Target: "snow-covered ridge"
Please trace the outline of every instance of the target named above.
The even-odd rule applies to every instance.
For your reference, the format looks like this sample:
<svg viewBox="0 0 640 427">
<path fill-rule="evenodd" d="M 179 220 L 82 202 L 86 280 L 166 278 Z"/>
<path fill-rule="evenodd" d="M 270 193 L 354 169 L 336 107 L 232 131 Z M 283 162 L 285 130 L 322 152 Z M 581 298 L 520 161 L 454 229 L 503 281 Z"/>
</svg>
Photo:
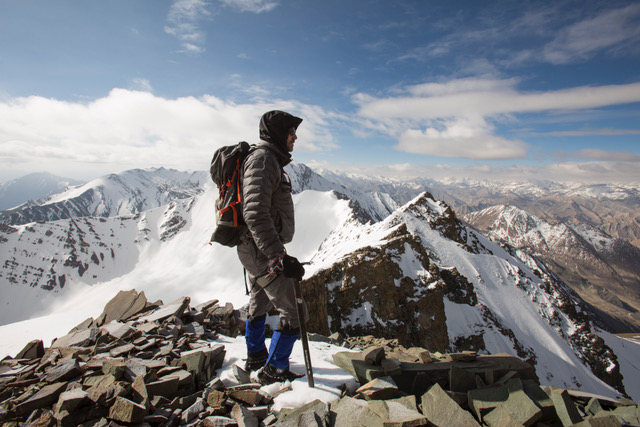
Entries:
<svg viewBox="0 0 640 427">
<path fill-rule="evenodd" d="M 489 191 L 495 194 L 515 194 L 525 197 L 561 196 L 600 199 L 622 200 L 640 197 L 640 183 L 632 184 L 568 184 L 545 180 L 527 181 L 482 180 L 466 178 L 439 178 L 417 177 L 411 178 L 377 177 L 332 171 L 325 169 L 318 169 L 317 172 L 330 181 L 347 183 L 360 186 L 367 185 L 371 187 L 380 186 L 396 186 L 409 187 L 419 192 L 426 190 L 452 188 Z"/>
<path fill-rule="evenodd" d="M 323 243 L 313 258 L 310 273 L 323 279 L 311 286 L 311 292 L 319 292 L 325 285 L 330 324 L 350 330 L 368 333 L 381 330 L 392 331 L 410 330 L 430 315 L 411 303 L 426 303 L 430 294 L 437 294 L 443 285 L 435 282 L 437 271 L 456 271 L 464 281 L 470 283 L 478 301 L 461 301 L 445 298 L 446 332 L 452 351 L 460 350 L 454 344 L 477 340 L 488 353 L 510 353 L 532 360 L 540 377 L 552 383 L 610 393 L 600 380 L 594 378 L 589 366 L 579 360 L 589 360 L 585 355 L 598 351 L 597 361 L 604 361 L 597 369 L 615 365 L 615 357 L 591 331 L 585 314 L 580 305 L 571 299 L 572 294 L 552 277 L 540 275 L 538 265 L 525 262 L 474 231 L 459 224 L 446 205 L 423 194 L 378 223 L 363 224 L 351 217 L 332 232 Z M 407 324 L 401 318 L 407 310 L 415 315 L 416 324 Z M 353 275 L 362 269 L 368 271 L 366 280 Z M 389 302 L 405 309 L 389 312 Z M 352 301 L 352 306 L 336 306 L 346 298 Z M 430 323 L 429 335 L 436 334 L 437 324 Z M 416 238 L 421 244 L 420 252 L 413 246 Z M 425 249 L 431 266 L 425 265 Z M 390 291 L 381 287 L 388 286 L 399 291 Z M 594 347 L 585 351 L 587 344 Z"/>
<path fill-rule="evenodd" d="M 165 205 L 175 200 L 190 198 L 204 191 L 211 186 L 205 172 L 182 172 L 161 168 L 145 170 L 136 169 L 95 179 L 83 185 L 70 188 L 63 192 L 52 196 L 42 201 L 34 202 L 6 211 L 0 212 L 0 222 L 10 225 L 16 225 L 39 221 L 52 221 L 80 217 L 109 217 L 135 214 Z"/>
</svg>

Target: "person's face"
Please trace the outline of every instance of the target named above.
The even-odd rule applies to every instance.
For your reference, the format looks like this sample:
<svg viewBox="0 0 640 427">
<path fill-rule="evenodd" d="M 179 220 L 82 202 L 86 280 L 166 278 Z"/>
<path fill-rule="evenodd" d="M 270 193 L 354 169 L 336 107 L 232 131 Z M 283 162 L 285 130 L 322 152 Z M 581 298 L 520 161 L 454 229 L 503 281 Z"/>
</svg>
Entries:
<svg viewBox="0 0 640 427">
<path fill-rule="evenodd" d="M 294 144 L 297 139 L 296 131 L 293 127 L 289 132 L 287 140 L 287 150 L 291 153 L 294 149 Z"/>
</svg>

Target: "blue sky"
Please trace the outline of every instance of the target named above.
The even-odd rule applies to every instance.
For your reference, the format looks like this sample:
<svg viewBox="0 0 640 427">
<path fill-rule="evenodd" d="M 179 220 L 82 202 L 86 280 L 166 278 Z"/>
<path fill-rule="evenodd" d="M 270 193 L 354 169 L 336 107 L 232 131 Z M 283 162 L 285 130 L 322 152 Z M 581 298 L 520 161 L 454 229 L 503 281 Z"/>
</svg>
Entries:
<svg viewBox="0 0 640 427">
<path fill-rule="evenodd" d="M 256 141 L 259 116 L 270 109 L 282 109 L 303 117 L 294 159 L 313 166 L 379 175 L 506 179 L 552 179 L 562 181 L 640 183 L 640 1 L 521 1 L 231 0 L 0 0 L 0 182 L 40 170 L 82 180 L 127 169 L 163 166 L 183 170 L 206 170 L 214 149 L 241 140 Z"/>
</svg>

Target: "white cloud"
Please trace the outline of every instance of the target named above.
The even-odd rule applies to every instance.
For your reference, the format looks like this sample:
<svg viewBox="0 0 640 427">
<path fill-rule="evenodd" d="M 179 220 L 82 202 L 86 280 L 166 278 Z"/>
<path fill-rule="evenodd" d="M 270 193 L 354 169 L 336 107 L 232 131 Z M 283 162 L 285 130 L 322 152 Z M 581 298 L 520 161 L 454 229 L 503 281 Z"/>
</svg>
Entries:
<svg viewBox="0 0 640 427">
<path fill-rule="evenodd" d="M 242 12 L 250 12 L 257 13 L 268 12 L 272 10 L 278 6 L 278 2 L 274 1 L 264 0 L 219 0 L 224 4 L 231 7 L 237 9 Z"/>
<path fill-rule="evenodd" d="M 132 89 L 147 92 L 151 92 L 154 90 L 153 89 L 149 80 L 147 79 L 139 78 L 136 78 L 132 79 Z"/>
<path fill-rule="evenodd" d="M 500 159 L 525 157 L 525 146 L 521 141 L 506 139 L 495 134 L 493 122 L 506 119 L 517 120 L 517 115 L 523 113 L 582 110 L 629 103 L 640 102 L 640 83 L 594 87 L 588 86 L 545 92 L 521 92 L 516 89 L 517 80 L 476 79 L 470 78 L 409 86 L 403 89 L 400 94 L 386 97 L 376 97 L 362 93 L 355 94 L 352 98 L 359 108 L 359 115 L 375 124 L 376 129 L 398 139 L 397 149 L 413 153 L 475 159 Z"/>
<path fill-rule="evenodd" d="M 198 23 L 202 18 L 210 15 L 211 13 L 208 9 L 208 5 L 206 0 L 174 0 L 169 11 L 167 19 L 169 24 L 165 28 L 165 32 L 176 37 L 180 40 L 185 51 L 192 53 L 200 53 L 204 51 L 205 33 L 199 28 Z"/>
<path fill-rule="evenodd" d="M 516 80 L 456 79 L 442 83 L 430 83 L 406 87 L 405 91 L 408 95 L 383 98 L 377 98 L 361 93 L 354 95 L 354 102 L 359 105 L 361 114 L 366 117 L 386 121 L 401 118 L 413 120 L 425 120 L 464 116 L 487 116 L 555 110 L 571 110 L 602 107 L 636 102 L 640 102 L 640 82 L 620 85 L 596 86 L 586 86 L 546 92 L 518 92 L 515 86 Z"/>
<path fill-rule="evenodd" d="M 604 129 L 593 129 L 577 130 L 563 131 L 543 132 L 535 133 L 535 135 L 558 136 L 583 136 L 602 135 L 606 136 L 627 135 L 640 135 L 640 130 L 628 129 L 615 129 L 608 128 Z"/>
<path fill-rule="evenodd" d="M 633 162 L 637 163 L 640 162 L 640 156 L 629 152 L 610 151 L 594 148 L 584 148 L 572 152 L 558 151 L 555 155 L 558 157 L 575 157 L 583 159 L 621 162 Z"/>
<path fill-rule="evenodd" d="M 635 3 L 623 8 L 607 11 L 596 17 L 576 23 L 566 28 L 551 42 L 544 47 L 542 54 L 544 60 L 554 64 L 564 64 L 588 59 L 598 52 L 608 49 L 612 49 L 631 40 L 637 40 L 640 36 L 640 26 L 637 21 L 640 16 L 640 4 Z"/>
<path fill-rule="evenodd" d="M 344 164 L 340 165 L 315 164 L 311 166 L 359 175 L 405 179 L 427 177 L 431 179 L 451 179 L 456 180 L 463 179 L 486 180 L 504 182 L 525 182 L 546 181 L 550 180 L 567 184 L 592 184 L 607 183 L 633 185 L 640 185 L 640 169 L 633 162 L 599 161 L 591 162 L 561 162 L 538 166 L 524 165 L 517 165 L 498 167 L 482 164 L 467 166 L 458 166 L 450 164 L 423 165 L 419 164 L 391 164 L 369 165 Z"/>
<path fill-rule="evenodd" d="M 409 130 L 400 136 L 399 142 L 396 148 L 410 153 L 453 158 L 484 159 L 504 159 L 523 158 L 527 157 L 525 144 L 518 141 L 512 141 L 489 134 L 479 134 L 473 133 L 473 129 L 458 127 L 451 127 L 442 132 L 431 128 L 425 131 L 415 130 Z"/>
<path fill-rule="evenodd" d="M 0 168 L 4 175 L 18 176 L 33 171 L 47 171 L 72 178 L 87 178 L 132 168 L 165 167 L 183 170 L 206 170 L 213 151 L 218 147 L 235 143 L 241 139 L 257 143 L 259 119 L 264 112 L 274 109 L 282 109 L 304 117 L 305 123 L 300 130 L 300 140 L 295 149 L 300 152 L 323 150 L 336 146 L 326 120 L 330 115 L 319 108 L 290 101 L 279 101 L 268 103 L 238 104 L 230 103 L 210 95 L 172 99 L 159 97 L 147 92 L 113 89 L 109 95 L 89 103 L 67 102 L 35 96 L 0 101 Z"/>
</svg>

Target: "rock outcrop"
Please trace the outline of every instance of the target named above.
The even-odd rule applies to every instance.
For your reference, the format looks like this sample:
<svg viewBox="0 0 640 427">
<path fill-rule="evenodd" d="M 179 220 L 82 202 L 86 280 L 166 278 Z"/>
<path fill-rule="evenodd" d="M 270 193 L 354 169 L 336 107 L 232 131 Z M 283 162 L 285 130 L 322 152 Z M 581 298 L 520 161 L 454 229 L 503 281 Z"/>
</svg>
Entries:
<svg viewBox="0 0 640 427">
<path fill-rule="evenodd" d="M 242 313 L 229 304 L 219 305 L 216 299 L 192 308 L 188 296 L 167 304 L 149 303 L 143 293 L 122 291 L 108 303 L 100 316 L 86 320 L 46 348 L 41 340 L 32 341 L 14 357 L 0 361 L 0 422 L 4 426 L 122 426 L 133 425 L 156 426 L 416 426 L 487 425 L 491 426 L 596 425 L 601 426 L 640 425 L 637 405 L 626 399 L 618 401 L 574 390 L 566 390 L 540 385 L 533 366 L 517 357 L 506 355 L 479 355 L 472 351 L 450 354 L 432 353 L 421 347 L 403 347 L 397 339 L 384 339 L 367 336 L 343 338 L 337 333 L 327 337 L 310 333 L 310 340 L 321 340 L 357 349 L 333 354 L 334 363 L 353 375 L 360 385 L 356 387 L 341 386 L 342 395 L 330 403 L 314 400 L 299 408 L 285 408 L 276 413 L 270 409 L 275 397 L 237 372 L 238 384 L 224 384 L 215 372 L 223 365 L 226 349 L 216 338 L 221 334 L 235 337 L 243 331 Z"/>
<path fill-rule="evenodd" d="M 474 352 L 449 354 L 431 353 L 422 348 L 404 348 L 400 346 L 374 345 L 360 352 L 338 352 L 333 357 L 335 363 L 352 374 L 361 385 L 352 396 L 345 396 L 330 404 L 325 425 L 374 426 L 537 426 L 558 425 L 603 426 L 640 425 L 638 405 L 628 399 L 615 400 L 593 394 L 540 385 L 533 366 L 515 357 L 506 354 L 492 355 L 478 355 Z M 315 416 L 321 416 L 326 411 L 320 410 Z"/>
<path fill-rule="evenodd" d="M 106 305 L 103 313 L 95 319 L 87 319 L 64 336 L 57 338 L 48 349 L 38 340 L 30 342 L 14 359 L 7 358 L 0 363 L 0 421 L 4 425 L 107 425 L 108 421 L 127 424 L 147 423 L 153 425 L 188 423 L 208 409 L 208 415 L 228 414 L 230 410 L 223 399 L 218 406 L 207 405 L 207 401 L 218 402 L 215 397 L 224 387 L 215 373 L 223 364 L 226 351 L 224 345 L 216 342 L 217 334 L 236 335 L 241 331 L 240 313 L 229 304 L 221 307 L 216 299 L 190 309 L 188 296 L 168 304 L 148 303 L 143 293 L 122 291 Z"/>
</svg>

